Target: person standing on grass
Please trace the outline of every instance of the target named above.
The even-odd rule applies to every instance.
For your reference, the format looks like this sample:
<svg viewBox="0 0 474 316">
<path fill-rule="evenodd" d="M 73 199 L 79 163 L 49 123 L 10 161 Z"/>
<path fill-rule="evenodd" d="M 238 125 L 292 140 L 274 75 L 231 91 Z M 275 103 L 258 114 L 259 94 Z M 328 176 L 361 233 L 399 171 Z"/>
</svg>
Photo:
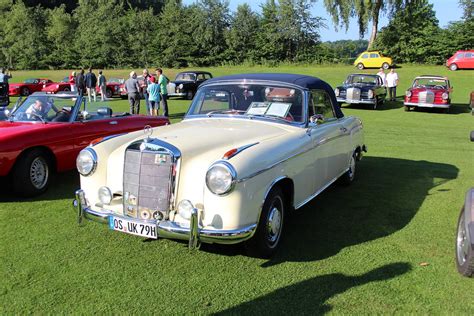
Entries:
<svg viewBox="0 0 474 316">
<path fill-rule="evenodd" d="M 149 82 L 150 82 L 150 77 L 151 77 L 148 71 L 148 69 L 144 69 L 142 73 L 143 77 L 143 82 L 141 85 L 141 87 L 147 110 L 148 113 L 151 113 L 151 110 L 149 102 L 149 95 L 147 90 Z"/>
<path fill-rule="evenodd" d="M 136 73 L 137 72 L 133 71 L 130 74 L 129 79 L 126 80 L 124 86 L 126 93 L 127 93 L 130 106 L 130 113 L 133 114 L 139 114 L 140 106 L 140 88 Z"/>
<path fill-rule="evenodd" d="M 78 95 L 83 97 L 86 86 L 85 85 L 84 69 L 81 69 L 79 73 L 76 77 L 75 81 L 77 89 Z"/>
<path fill-rule="evenodd" d="M 156 81 L 155 77 L 151 76 L 150 76 L 149 80 L 149 84 L 147 89 L 147 93 L 149 94 L 150 109 L 149 114 L 153 116 L 155 116 L 159 115 L 160 101 L 160 85 L 156 83 Z"/>
<path fill-rule="evenodd" d="M 383 86 L 386 86 L 386 75 L 384 70 L 382 67 L 378 70 L 380 71 L 376 74 L 382 78 Z"/>
<path fill-rule="evenodd" d="M 163 72 L 161 68 L 157 68 L 156 70 L 156 74 L 158 78 L 158 83 L 160 87 L 160 92 L 161 100 L 163 108 L 163 115 L 167 117 L 168 117 L 168 108 L 167 99 L 168 95 L 167 90 L 167 85 L 169 81 L 167 77 L 163 74 Z"/>
<path fill-rule="evenodd" d="M 99 70 L 98 83 L 99 90 L 101 94 L 101 100 L 102 102 L 106 100 L 106 78 L 103 74 L 103 70 Z"/>
<path fill-rule="evenodd" d="M 77 91 L 75 82 L 76 80 L 76 72 L 74 71 L 73 70 L 70 76 L 69 74 L 68 81 L 70 85 L 70 89 L 72 92 L 76 92 Z"/>
<path fill-rule="evenodd" d="M 9 91 L 9 79 L 13 77 L 10 71 L 6 72 L 8 73 L 6 75 L 5 72 L 4 68 L 0 68 L 0 83 L 5 83 L 6 85 L 6 91 Z M 8 105 L 10 103 L 10 99 L 8 93 L 7 95 L 7 101 Z"/>
<path fill-rule="evenodd" d="M 88 73 L 85 76 L 85 84 L 87 89 L 88 97 L 89 102 L 91 102 L 91 98 L 93 95 L 94 102 L 96 102 L 96 93 L 97 79 L 96 75 L 92 72 L 92 68 L 91 67 L 88 69 Z"/>
<path fill-rule="evenodd" d="M 393 67 L 392 67 L 390 71 L 386 76 L 386 85 L 388 89 L 389 95 L 389 100 L 391 101 L 395 101 L 396 99 L 396 88 L 399 82 L 399 78 Z"/>
</svg>

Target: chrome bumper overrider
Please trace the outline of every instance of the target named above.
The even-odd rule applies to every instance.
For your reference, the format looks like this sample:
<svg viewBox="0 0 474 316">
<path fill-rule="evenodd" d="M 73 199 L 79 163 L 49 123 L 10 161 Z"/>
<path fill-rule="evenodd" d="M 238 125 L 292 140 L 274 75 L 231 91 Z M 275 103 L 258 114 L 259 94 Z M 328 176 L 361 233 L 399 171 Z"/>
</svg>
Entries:
<svg viewBox="0 0 474 316">
<path fill-rule="evenodd" d="M 208 243 L 231 244 L 242 242 L 252 237 L 255 231 L 257 224 L 253 224 L 236 230 L 228 230 L 206 229 L 199 227 L 198 211 L 195 207 L 192 212 L 189 227 L 183 226 L 178 223 L 170 221 L 161 221 L 156 223 L 158 237 L 163 238 L 188 240 L 190 249 L 198 249 L 200 242 Z M 110 215 L 115 218 L 121 218 L 118 215 L 108 210 L 98 211 L 93 210 L 88 206 L 85 198 L 85 194 L 83 190 L 76 190 L 73 204 L 78 216 L 78 223 L 81 224 L 85 219 L 106 224 L 108 224 Z"/>
</svg>

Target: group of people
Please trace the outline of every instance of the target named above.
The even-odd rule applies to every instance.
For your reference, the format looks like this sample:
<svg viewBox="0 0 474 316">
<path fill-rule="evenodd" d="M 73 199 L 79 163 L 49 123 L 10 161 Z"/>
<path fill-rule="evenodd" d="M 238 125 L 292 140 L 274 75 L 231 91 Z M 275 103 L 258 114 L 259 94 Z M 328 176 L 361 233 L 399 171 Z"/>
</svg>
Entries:
<svg viewBox="0 0 474 316">
<path fill-rule="evenodd" d="M 74 70 L 69 77 L 69 82 L 71 87 L 71 91 L 76 92 L 80 95 L 83 96 L 85 92 L 87 92 L 89 103 L 93 99 L 95 103 L 97 101 L 96 88 L 98 85 L 101 96 L 101 101 L 106 101 L 106 83 L 107 81 L 104 75 L 102 70 L 99 70 L 99 74 L 98 78 L 92 70 L 92 68 L 89 68 L 87 74 L 82 68 L 77 74 Z"/>
<path fill-rule="evenodd" d="M 392 67 L 389 72 L 389 73 L 385 74 L 384 68 L 380 68 L 379 72 L 376 74 L 378 75 L 382 78 L 384 86 L 388 87 L 389 101 L 395 101 L 396 99 L 396 87 L 398 86 L 399 80 L 398 74 L 395 71 L 394 67 Z"/>
<path fill-rule="evenodd" d="M 162 68 L 157 68 L 155 72 L 155 76 L 150 75 L 148 70 L 144 68 L 143 73 L 142 80 L 137 80 L 137 75 L 135 71 L 131 71 L 129 78 L 125 81 L 124 88 L 128 96 L 130 107 L 130 114 L 138 114 L 140 110 L 140 94 L 143 95 L 147 109 L 148 114 L 154 116 L 159 115 L 160 101 L 163 108 L 163 115 L 168 117 L 168 107 L 167 100 L 168 96 L 167 87 L 169 80 L 163 73 Z"/>
</svg>

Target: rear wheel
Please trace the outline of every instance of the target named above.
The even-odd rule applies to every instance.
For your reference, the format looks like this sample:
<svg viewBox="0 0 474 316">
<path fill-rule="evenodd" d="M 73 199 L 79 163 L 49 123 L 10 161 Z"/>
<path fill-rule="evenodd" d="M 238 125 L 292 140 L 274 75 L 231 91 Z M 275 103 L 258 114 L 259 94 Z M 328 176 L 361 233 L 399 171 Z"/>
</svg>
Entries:
<svg viewBox="0 0 474 316">
<path fill-rule="evenodd" d="M 382 64 L 382 68 L 386 70 L 389 68 L 389 64 L 385 62 Z"/>
<path fill-rule="evenodd" d="M 51 163 L 48 157 L 44 151 L 39 149 L 33 149 L 20 157 L 13 170 L 13 188 L 16 193 L 25 196 L 33 196 L 41 194 L 48 188 L 52 172 Z"/>
<path fill-rule="evenodd" d="M 71 91 L 70 87 L 66 87 L 62 90 L 66 92 L 67 92 Z"/>
<path fill-rule="evenodd" d="M 253 237 L 246 244 L 249 254 L 258 257 L 267 258 L 273 255 L 279 246 L 284 226 L 284 220 L 286 209 L 286 199 L 280 187 L 275 187 L 269 193 L 264 203 L 257 228 L 257 229 Z"/>
<path fill-rule="evenodd" d="M 194 96 L 194 92 L 192 90 L 188 90 L 190 91 L 187 91 L 186 95 L 186 99 L 188 100 L 192 100 Z"/>
<path fill-rule="evenodd" d="M 23 87 L 21 90 L 21 95 L 26 96 L 28 96 L 30 93 L 30 91 L 28 87 Z"/>
<path fill-rule="evenodd" d="M 348 169 L 342 176 L 341 179 L 342 184 L 346 185 L 350 185 L 354 180 L 355 179 L 356 163 L 358 154 L 355 152 L 354 152 L 350 159 Z"/>
<path fill-rule="evenodd" d="M 458 67 L 457 65 L 453 63 L 454 64 L 452 64 L 449 66 L 450 70 L 455 71 L 459 68 Z"/>
<path fill-rule="evenodd" d="M 466 227 L 465 216 L 465 211 L 463 206 L 458 221 L 458 225 L 455 245 L 456 251 L 456 265 L 459 273 L 465 276 L 470 277 L 474 276 L 474 255 L 473 251 L 471 247 L 471 241 Z"/>
<path fill-rule="evenodd" d="M 357 67 L 359 70 L 363 70 L 364 69 L 364 65 L 361 63 L 360 62 L 357 66 Z"/>
</svg>

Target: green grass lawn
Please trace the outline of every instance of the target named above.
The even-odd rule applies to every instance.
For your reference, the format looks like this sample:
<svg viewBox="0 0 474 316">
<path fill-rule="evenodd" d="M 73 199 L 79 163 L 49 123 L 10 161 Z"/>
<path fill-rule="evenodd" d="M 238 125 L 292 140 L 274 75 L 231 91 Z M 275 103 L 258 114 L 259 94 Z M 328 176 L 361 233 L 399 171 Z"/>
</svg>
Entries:
<svg viewBox="0 0 474 316">
<path fill-rule="evenodd" d="M 469 143 L 469 132 L 474 129 L 474 120 L 467 108 L 469 93 L 473 88 L 473 71 L 450 72 L 443 66 L 403 66 L 397 70 L 400 76 L 399 101 L 388 103 L 378 111 L 355 106 L 342 108 L 345 114 L 358 116 L 363 120 L 369 152 L 358 166 L 356 181 L 349 187 L 334 185 L 294 214 L 287 223 L 286 234 L 279 251 L 272 260 L 264 260 L 247 257 L 241 246 L 203 245 L 200 251 L 189 252 L 186 243 L 170 240 L 151 241 L 107 230 L 106 226 L 90 222 L 79 228 L 71 204 L 74 190 L 80 185 L 75 171 L 58 175 L 47 193 L 35 199 L 23 200 L 8 193 L 8 183 L 3 183 L 3 191 L 0 195 L 0 314 L 53 313 L 114 313 L 197 314 L 290 313 L 387 314 L 400 313 L 471 314 L 474 309 L 474 280 L 458 276 L 454 260 L 454 242 L 457 218 L 466 190 L 474 184 L 474 143 Z M 442 114 L 436 111 L 403 112 L 401 97 L 415 76 L 424 74 L 448 75 L 454 88 L 452 114 Z M 283 66 L 276 68 L 250 67 L 208 68 L 215 75 L 250 72 L 291 72 L 318 76 L 334 86 L 340 84 L 355 68 L 347 66 Z M 67 71 L 14 72 L 13 82 L 29 77 L 41 76 L 59 79 L 67 75 Z M 190 101 L 170 100 L 170 110 L 174 121 L 180 120 Z M 111 101 L 115 112 L 128 109 L 127 100 Z M 129 70 L 106 70 L 105 76 L 126 76 Z M 177 71 L 167 70 L 166 74 L 172 78 Z"/>
</svg>

